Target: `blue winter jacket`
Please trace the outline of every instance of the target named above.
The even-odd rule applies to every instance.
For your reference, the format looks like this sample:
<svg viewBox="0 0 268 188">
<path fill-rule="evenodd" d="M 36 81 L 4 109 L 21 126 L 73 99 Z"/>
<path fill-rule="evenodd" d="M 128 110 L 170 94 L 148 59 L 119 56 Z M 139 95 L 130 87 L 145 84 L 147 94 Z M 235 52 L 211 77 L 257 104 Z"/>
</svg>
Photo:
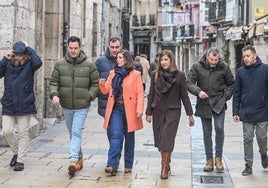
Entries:
<svg viewBox="0 0 268 188">
<path fill-rule="evenodd" d="M 35 100 L 33 84 L 34 86 L 34 72 L 40 68 L 42 64 L 42 62 L 40 58 L 32 48 L 27 47 L 27 53 L 30 55 L 27 61 L 24 65 L 18 66 L 14 66 L 11 61 L 4 57 L 0 62 L 0 78 L 4 77 L 4 91 L 3 95 L 1 99 L 2 107 L 2 115 L 18 116 L 22 115 L 35 114 L 37 113 L 35 105 Z"/>
<path fill-rule="evenodd" d="M 109 48 L 108 47 L 104 55 L 98 58 L 95 63 L 98 69 L 100 79 L 101 78 L 107 78 L 111 70 L 114 68 L 115 60 L 110 54 Z M 102 94 L 99 90 L 98 97 L 98 114 L 102 116 L 103 117 L 105 116 L 105 112 L 108 96 L 108 94 Z"/>
<path fill-rule="evenodd" d="M 249 66 L 244 66 L 238 69 L 236 76 L 234 92 L 233 97 L 233 116 L 236 115 L 240 116 L 240 121 L 245 122 L 251 123 L 258 122 L 263 122 L 268 121 L 268 65 L 261 62 L 261 60 L 257 57 L 256 61 L 253 65 Z"/>
</svg>

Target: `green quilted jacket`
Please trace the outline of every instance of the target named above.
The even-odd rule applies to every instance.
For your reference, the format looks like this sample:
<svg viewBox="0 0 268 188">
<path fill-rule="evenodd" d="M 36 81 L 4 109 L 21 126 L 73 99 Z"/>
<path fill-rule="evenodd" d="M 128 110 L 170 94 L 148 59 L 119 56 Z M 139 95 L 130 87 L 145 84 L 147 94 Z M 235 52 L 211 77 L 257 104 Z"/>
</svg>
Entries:
<svg viewBox="0 0 268 188">
<path fill-rule="evenodd" d="M 99 90 L 98 85 L 99 78 L 97 68 L 94 63 L 90 62 L 85 53 L 81 51 L 79 57 L 75 58 L 70 57 L 68 54 L 62 59 L 57 62 L 52 73 L 50 81 L 50 96 L 51 100 L 54 96 L 59 96 L 61 107 L 68 109 L 79 109 L 89 107 L 91 102 L 95 99 L 97 95 Z"/>
</svg>

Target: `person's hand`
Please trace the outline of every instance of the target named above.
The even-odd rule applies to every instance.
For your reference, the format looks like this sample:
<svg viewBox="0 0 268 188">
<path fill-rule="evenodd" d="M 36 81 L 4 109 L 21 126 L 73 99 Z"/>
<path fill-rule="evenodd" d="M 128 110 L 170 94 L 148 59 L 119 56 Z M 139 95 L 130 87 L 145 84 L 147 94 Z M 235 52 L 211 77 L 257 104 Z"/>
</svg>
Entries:
<svg viewBox="0 0 268 188">
<path fill-rule="evenodd" d="M 239 117 L 240 116 L 237 115 L 233 116 L 234 123 L 235 122 L 239 122 Z"/>
<path fill-rule="evenodd" d="M 203 91 L 201 91 L 198 96 L 200 97 L 198 98 L 204 99 L 210 97 Z"/>
<path fill-rule="evenodd" d="M 104 78 L 100 78 L 99 81 L 99 85 L 105 85 L 106 79 Z"/>
<path fill-rule="evenodd" d="M 191 127 L 194 126 L 195 121 L 193 115 L 191 115 L 188 117 L 189 123 L 190 128 Z"/>
<path fill-rule="evenodd" d="M 14 55 L 12 50 L 11 50 L 7 52 L 5 56 L 9 61 L 13 56 Z"/>
<path fill-rule="evenodd" d="M 25 45 L 27 48 L 29 46 L 28 42 L 24 41 L 22 41 Z"/>
<path fill-rule="evenodd" d="M 143 114 L 144 113 L 137 113 L 137 118 L 141 118 Z"/>
<path fill-rule="evenodd" d="M 55 107 L 60 107 L 61 105 L 60 106 L 60 101 L 58 96 L 54 96 L 52 100 L 53 105 L 57 106 Z"/>
<path fill-rule="evenodd" d="M 152 116 L 146 115 L 146 120 L 149 124 L 150 122 L 151 124 Z"/>
</svg>

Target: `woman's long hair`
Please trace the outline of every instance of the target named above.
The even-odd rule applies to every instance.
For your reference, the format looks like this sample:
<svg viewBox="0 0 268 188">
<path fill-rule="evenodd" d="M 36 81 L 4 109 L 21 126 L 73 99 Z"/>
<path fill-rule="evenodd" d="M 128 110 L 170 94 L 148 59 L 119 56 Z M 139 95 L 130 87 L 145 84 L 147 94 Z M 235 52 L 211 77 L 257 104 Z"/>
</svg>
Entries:
<svg viewBox="0 0 268 188">
<path fill-rule="evenodd" d="M 164 51 L 160 52 L 158 61 L 157 66 L 155 77 L 155 79 L 154 77 L 156 83 L 158 75 L 159 74 L 159 70 L 162 69 L 161 65 L 161 61 L 162 57 L 166 55 L 166 56 L 170 58 L 170 65 L 167 71 L 170 72 L 174 72 L 178 70 L 175 62 L 175 57 L 172 51 L 170 50 L 162 50 Z"/>
</svg>

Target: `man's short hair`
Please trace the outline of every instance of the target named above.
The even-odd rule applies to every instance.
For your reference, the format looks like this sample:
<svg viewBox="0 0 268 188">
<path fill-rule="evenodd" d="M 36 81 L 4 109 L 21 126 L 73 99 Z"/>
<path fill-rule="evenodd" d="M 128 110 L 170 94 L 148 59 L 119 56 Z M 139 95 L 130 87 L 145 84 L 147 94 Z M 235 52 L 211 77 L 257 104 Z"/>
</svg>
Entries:
<svg viewBox="0 0 268 188">
<path fill-rule="evenodd" d="M 118 37 L 111 37 L 109 41 L 109 43 L 112 42 L 113 43 L 119 41 L 121 45 L 121 39 Z"/>
<path fill-rule="evenodd" d="M 254 54 L 256 54 L 256 52 L 255 48 L 251 45 L 246 45 L 242 50 L 242 52 L 244 52 L 248 50 L 249 50 Z"/>
<path fill-rule="evenodd" d="M 212 47 L 210 48 L 206 51 L 206 55 L 208 55 L 212 54 L 214 56 L 218 55 L 219 53 L 220 55 L 220 52 L 218 48 L 216 47 Z"/>
<path fill-rule="evenodd" d="M 80 47 L 81 45 L 81 41 L 79 37 L 74 36 L 70 36 L 67 41 L 68 45 L 70 42 L 78 42 Z"/>
</svg>

